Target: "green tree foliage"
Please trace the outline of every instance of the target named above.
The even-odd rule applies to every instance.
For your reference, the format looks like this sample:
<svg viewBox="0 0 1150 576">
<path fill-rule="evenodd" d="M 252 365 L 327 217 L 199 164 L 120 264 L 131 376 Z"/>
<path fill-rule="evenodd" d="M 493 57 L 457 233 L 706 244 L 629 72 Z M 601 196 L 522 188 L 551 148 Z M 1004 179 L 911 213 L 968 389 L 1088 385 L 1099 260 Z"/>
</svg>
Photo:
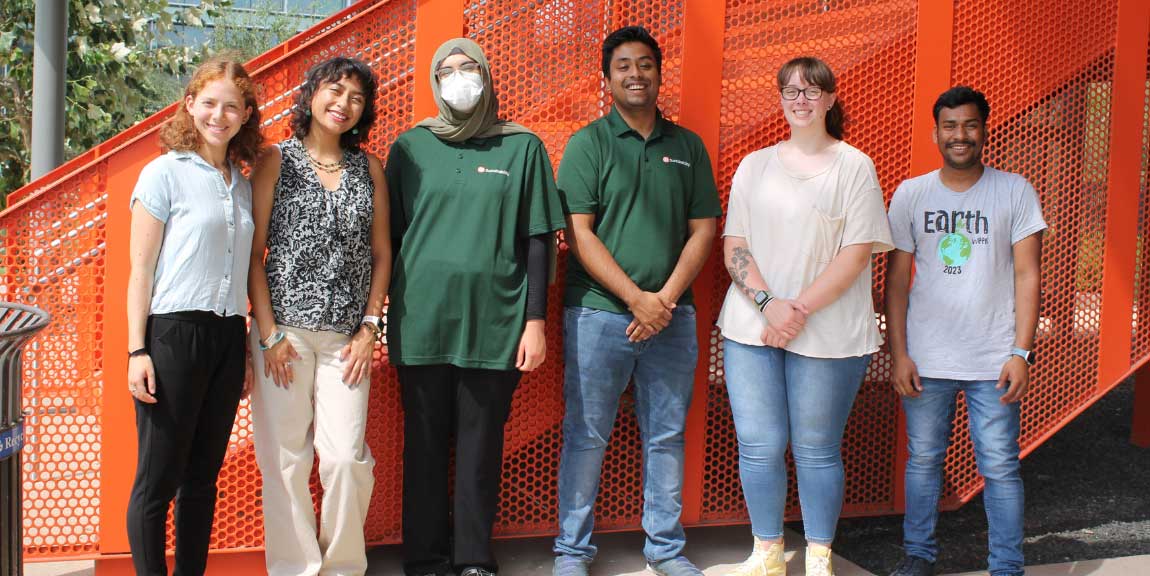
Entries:
<svg viewBox="0 0 1150 576">
<path fill-rule="evenodd" d="M 177 24 L 202 26 L 204 18 L 216 15 L 219 1 L 203 0 L 199 6 L 169 10 L 167 0 L 68 0 L 65 145 L 67 157 L 72 157 L 111 137 L 171 102 L 159 99 L 158 87 L 164 75 L 175 76 L 183 74 L 196 55 L 194 50 L 175 42 L 174 31 Z M 35 0 L 3 0 L 0 4 L 0 198 L 27 182 L 30 163 L 31 122 Z"/>
<path fill-rule="evenodd" d="M 303 11 L 299 14 L 285 14 L 282 10 L 282 2 L 278 0 L 257 0 L 252 2 L 250 8 L 230 8 L 218 11 L 217 15 L 212 18 L 210 24 L 212 41 L 204 45 L 203 57 L 211 56 L 220 53 L 228 53 L 243 61 L 247 61 L 286 41 L 297 33 L 310 27 L 320 20 L 324 16 L 311 14 L 319 8 L 313 7 Z"/>
</svg>

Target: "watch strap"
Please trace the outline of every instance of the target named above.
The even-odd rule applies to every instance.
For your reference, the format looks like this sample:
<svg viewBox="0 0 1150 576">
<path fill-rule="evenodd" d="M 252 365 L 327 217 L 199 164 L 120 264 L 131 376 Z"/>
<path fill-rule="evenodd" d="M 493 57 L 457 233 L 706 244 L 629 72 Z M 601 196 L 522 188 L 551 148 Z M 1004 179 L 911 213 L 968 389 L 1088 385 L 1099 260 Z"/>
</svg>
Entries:
<svg viewBox="0 0 1150 576">
<path fill-rule="evenodd" d="M 775 297 L 765 290 L 758 290 L 755 294 L 755 302 L 757 307 L 760 312 L 764 311 L 766 307 Z"/>
<path fill-rule="evenodd" d="M 1033 365 L 1035 361 L 1035 355 L 1034 351 L 1021 348 L 1017 347 L 1013 347 L 1010 354 L 1021 357 L 1028 365 Z"/>
<path fill-rule="evenodd" d="M 381 338 L 383 334 L 383 320 L 380 316 L 365 315 L 360 324 L 368 327 L 377 339 Z"/>
</svg>

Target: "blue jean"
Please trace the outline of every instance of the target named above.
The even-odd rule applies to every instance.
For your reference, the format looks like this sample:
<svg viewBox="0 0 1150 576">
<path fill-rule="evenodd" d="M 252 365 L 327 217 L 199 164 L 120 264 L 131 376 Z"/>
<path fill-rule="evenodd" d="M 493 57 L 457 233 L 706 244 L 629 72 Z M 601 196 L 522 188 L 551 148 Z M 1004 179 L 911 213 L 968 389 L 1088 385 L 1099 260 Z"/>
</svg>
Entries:
<svg viewBox="0 0 1150 576">
<path fill-rule="evenodd" d="M 842 358 L 812 358 L 770 346 L 752 346 L 725 339 L 724 346 L 724 368 L 739 447 L 740 476 L 754 535 L 760 539 L 773 540 L 782 537 L 787 488 L 785 452 L 790 442 L 795 463 L 805 535 L 808 542 L 830 545 L 833 540 L 842 506 L 844 486 L 844 470 L 841 455 L 841 440 L 855 398 L 870 360 L 870 355 Z"/>
<path fill-rule="evenodd" d="M 935 561 L 938 549 L 935 533 L 946 453 L 949 445 L 957 393 L 964 391 L 970 420 L 970 428 L 979 472 L 985 478 L 984 502 L 989 528 L 989 571 L 992 576 L 1021 575 L 1024 569 L 1022 549 L 1024 496 L 1019 457 L 1020 403 L 1003 404 L 999 401 L 1006 388 L 995 389 L 996 381 L 966 381 L 921 378 L 923 390 L 918 398 L 904 397 L 903 404 L 906 414 L 909 454 L 906 469 L 906 512 L 904 520 L 904 545 L 907 554 Z"/>
<path fill-rule="evenodd" d="M 643 553 L 650 563 L 679 556 L 686 542 L 681 522 L 684 440 L 687 413 L 691 399 L 697 355 L 696 319 L 694 306 L 682 305 L 675 308 L 670 325 L 645 342 L 629 343 L 625 330 L 633 318 L 631 314 L 620 314 L 579 307 L 568 307 L 565 311 L 564 337 L 565 367 L 564 393 L 566 408 L 558 486 L 559 512 L 559 531 L 553 551 L 592 560 L 597 548 L 590 542 L 594 524 L 594 510 L 603 458 L 614 425 L 620 397 L 633 377 L 635 388 L 635 411 L 641 435 L 643 454 L 643 527 L 647 537 Z"/>
</svg>

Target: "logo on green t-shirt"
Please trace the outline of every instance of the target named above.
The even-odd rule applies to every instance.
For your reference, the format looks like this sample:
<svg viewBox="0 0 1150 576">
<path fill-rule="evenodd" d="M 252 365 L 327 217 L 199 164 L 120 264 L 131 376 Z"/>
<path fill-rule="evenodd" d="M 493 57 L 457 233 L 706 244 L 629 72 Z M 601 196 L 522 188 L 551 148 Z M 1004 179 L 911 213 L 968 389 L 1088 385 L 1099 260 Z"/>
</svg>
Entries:
<svg viewBox="0 0 1150 576">
<path fill-rule="evenodd" d="M 479 166 L 476 171 L 481 174 L 498 174 L 504 176 L 510 176 L 509 171 L 500 169 L 490 168 L 483 166 Z"/>
</svg>

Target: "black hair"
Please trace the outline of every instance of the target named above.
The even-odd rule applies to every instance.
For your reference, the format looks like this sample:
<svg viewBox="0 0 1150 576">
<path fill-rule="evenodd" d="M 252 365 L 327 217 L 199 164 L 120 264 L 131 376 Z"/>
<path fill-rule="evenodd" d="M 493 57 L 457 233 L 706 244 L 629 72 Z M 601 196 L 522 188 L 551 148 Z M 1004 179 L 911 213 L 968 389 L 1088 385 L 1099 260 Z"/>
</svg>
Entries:
<svg viewBox="0 0 1150 576">
<path fill-rule="evenodd" d="M 623 44 L 631 42 L 640 42 L 648 46 L 652 51 L 656 65 L 656 69 L 661 76 L 662 52 L 658 43 L 648 30 L 641 26 L 627 26 L 614 31 L 605 38 L 602 45 L 602 70 L 605 77 L 610 77 L 610 65 L 615 50 Z"/>
<path fill-rule="evenodd" d="M 316 90 L 324 83 L 336 82 L 349 77 L 358 80 L 364 92 L 364 108 L 358 123 L 351 129 L 340 135 L 340 146 L 345 149 L 358 149 L 360 144 L 366 137 L 375 120 L 375 108 L 376 80 L 369 66 L 361 60 L 344 57 L 336 57 L 314 65 L 306 75 L 306 79 L 296 96 L 291 119 L 291 126 L 294 136 L 301 139 L 309 135 L 311 119 L 311 103 Z"/>
<path fill-rule="evenodd" d="M 983 124 L 987 123 L 990 113 L 990 106 L 984 94 L 968 86 L 957 86 L 947 90 L 940 95 L 934 104 L 932 112 L 936 125 L 942 108 L 952 109 L 971 103 L 975 104 L 979 112 Z"/>
<path fill-rule="evenodd" d="M 809 84 L 821 88 L 825 93 L 837 94 L 837 81 L 833 72 L 827 64 L 818 58 L 809 56 L 804 56 L 791 59 L 781 67 L 777 75 L 777 84 L 780 91 L 784 88 L 792 75 L 797 71 L 802 79 Z M 845 112 L 840 98 L 836 98 L 832 106 L 825 115 L 825 126 L 828 134 L 838 140 L 842 140 L 844 136 Z"/>
</svg>

